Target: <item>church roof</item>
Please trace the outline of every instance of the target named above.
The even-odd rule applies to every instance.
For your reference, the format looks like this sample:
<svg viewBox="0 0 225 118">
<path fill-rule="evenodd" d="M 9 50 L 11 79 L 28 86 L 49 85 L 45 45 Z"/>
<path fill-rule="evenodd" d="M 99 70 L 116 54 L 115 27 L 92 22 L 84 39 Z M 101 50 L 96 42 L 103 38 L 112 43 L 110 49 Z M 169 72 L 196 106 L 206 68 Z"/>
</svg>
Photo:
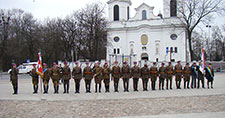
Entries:
<svg viewBox="0 0 225 118">
<path fill-rule="evenodd" d="M 130 4 L 131 5 L 132 4 L 131 0 L 109 0 L 107 3 L 109 4 L 116 1 L 122 2 L 126 2 Z"/>
<path fill-rule="evenodd" d="M 142 3 L 139 7 L 135 8 L 136 11 L 140 9 L 141 7 L 145 6 L 152 10 L 155 8 L 153 7 L 152 7 L 145 3 Z"/>
</svg>

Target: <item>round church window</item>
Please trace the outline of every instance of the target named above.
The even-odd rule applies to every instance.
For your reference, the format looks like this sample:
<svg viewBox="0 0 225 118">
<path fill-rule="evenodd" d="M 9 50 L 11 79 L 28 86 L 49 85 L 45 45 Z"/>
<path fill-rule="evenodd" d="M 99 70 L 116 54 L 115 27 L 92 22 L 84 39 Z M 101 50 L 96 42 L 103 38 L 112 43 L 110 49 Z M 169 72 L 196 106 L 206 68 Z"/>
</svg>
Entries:
<svg viewBox="0 0 225 118">
<path fill-rule="evenodd" d="M 114 37 L 114 41 L 117 42 L 119 42 L 120 38 L 118 37 Z"/>
<path fill-rule="evenodd" d="M 170 37 L 172 40 L 176 40 L 178 36 L 175 34 L 171 34 Z"/>
<path fill-rule="evenodd" d="M 145 34 L 141 36 L 141 41 L 142 45 L 147 45 L 148 41 L 148 39 L 147 34 L 146 36 Z"/>
</svg>

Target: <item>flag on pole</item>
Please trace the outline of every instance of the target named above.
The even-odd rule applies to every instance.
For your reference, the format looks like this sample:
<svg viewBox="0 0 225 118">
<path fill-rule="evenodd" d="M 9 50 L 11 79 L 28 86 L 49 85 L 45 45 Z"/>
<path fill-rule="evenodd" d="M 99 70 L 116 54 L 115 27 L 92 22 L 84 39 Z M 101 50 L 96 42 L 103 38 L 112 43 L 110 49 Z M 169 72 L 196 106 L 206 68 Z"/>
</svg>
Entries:
<svg viewBox="0 0 225 118">
<path fill-rule="evenodd" d="M 202 48 L 201 61 L 201 65 L 198 66 L 200 66 L 200 70 L 203 74 L 205 67 L 205 58 L 204 49 Z"/>
<path fill-rule="evenodd" d="M 37 67 L 38 69 L 37 73 L 42 79 L 44 74 L 43 73 L 42 61 L 41 57 L 41 53 L 39 51 L 38 55 L 39 59 L 38 60 L 38 65 Z"/>
</svg>

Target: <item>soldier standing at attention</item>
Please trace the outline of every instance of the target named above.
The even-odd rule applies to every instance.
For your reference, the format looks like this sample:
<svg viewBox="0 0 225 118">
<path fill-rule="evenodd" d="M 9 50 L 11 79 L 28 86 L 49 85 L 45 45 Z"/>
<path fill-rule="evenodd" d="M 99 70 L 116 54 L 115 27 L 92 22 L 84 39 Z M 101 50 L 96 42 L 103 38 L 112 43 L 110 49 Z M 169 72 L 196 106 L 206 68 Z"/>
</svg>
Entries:
<svg viewBox="0 0 225 118">
<path fill-rule="evenodd" d="M 80 86 L 80 81 L 82 78 L 82 70 L 79 66 L 79 64 L 80 63 L 76 62 L 75 63 L 76 66 L 73 68 L 72 75 L 73 78 L 75 83 L 75 93 L 81 93 L 79 92 Z"/>
<path fill-rule="evenodd" d="M 150 69 L 151 82 L 152 90 L 156 90 L 155 87 L 157 79 L 158 74 L 158 70 L 156 66 L 156 62 L 153 62 L 153 65 Z"/>
<path fill-rule="evenodd" d="M 166 77 L 166 88 L 168 91 L 169 84 L 170 82 L 170 89 L 172 89 L 172 82 L 173 72 L 174 74 L 173 70 L 174 72 L 173 67 L 171 63 L 172 62 L 169 62 L 167 67 L 166 68 L 166 72 L 167 76 Z"/>
<path fill-rule="evenodd" d="M 160 89 L 164 90 L 164 81 L 166 77 L 166 67 L 163 66 L 166 64 L 162 63 L 160 68 L 159 69 L 159 90 L 162 90 Z"/>
<path fill-rule="evenodd" d="M 130 68 L 127 63 L 128 62 L 124 62 L 123 65 L 122 69 L 121 73 L 122 71 L 123 84 L 124 88 L 124 92 L 129 92 L 128 88 L 129 90 L 129 84 L 130 72 Z"/>
<path fill-rule="evenodd" d="M 54 61 L 53 66 L 51 70 L 51 76 L 54 87 L 54 93 L 58 93 L 59 87 L 59 76 L 60 72 L 58 67 L 57 67 L 55 62 Z"/>
<path fill-rule="evenodd" d="M 62 77 L 64 84 L 63 82 L 64 88 L 64 92 L 62 93 L 69 93 L 69 82 L 71 78 L 71 71 L 66 61 L 64 62 L 64 66 L 62 70 Z"/>
<path fill-rule="evenodd" d="M 192 77 L 191 86 L 192 90 L 194 88 L 196 88 L 196 79 L 198 76 L 198 72 L 197 71 L 198 69 L 195 62 L 194 62 L 191 67 L 192 71 L 191 73 Z"/>
<path fill-rule="evenodd" d="M 43 73 L 44 73 L 43 79 L 44 87 L 44 94 L 47 94 L 48 92 L 49 85 L 50 75 L 50 71 L 47 67 L 47 64 L 44 63 L 43 65 L 44 67 Z"/>
<path fill-rule="evenodd" d="M 207 86 L 209 90 L 209 84 L 211 81 L 211 88 L 213 89 L 214 73 L 214 70 L 211 63 L 209 63 L 209 66 L 205 68 L 206 76 L 207 82 Z"/>
<path fill-rule="evenodd" d="M 198 90 L 200 86 L 200 82 L 201 80 L 202 88 L 206 88 L 204 86 L 204 77 L 203 72 L 204 74 L 204 69 L 202 68 L 201 70 L 202 62 L 203 61 L 199 61 L 199 65 L 197 66 L 198 76 L 198 81 L 197 86 Z"/>
<path fill-rule="evenodd" d="M 106 61 L 103 67 L 102 74 L 102 79 L 104 80 L 105 88 L 105 92 L 111 92 L 109 91 L 110 85 L 109 87 L 110 83 L 110 75 L 111 71 L 109 67 L 108 68 L 108 64 Z"/>
<path fill-rule="evenodd" d="M 30 73 L 29 73 L 32 78 L 33 87 L 34 91 L 33 94 L 39 93 L 37 92 L 38 90 L 38 86 L 39 78 L 38 80 L 39 77 L 36 71 L 36 64 L 33 64 L 33 68 Z"/>
<path fill-rule="evenodd" d="M 148 88 L 149 74 L 149 70 L 146 62 L 144 65 L 145 66 L 141 68 L 141 75 L 143 86 L 143 91 L 148 91 L 147 86 Z"/>
<path fill-rule="evenodd" d="M 134 62 L 134 66 L 132 67 L 131 72 L 133 80 L 133 87 L 134 91 L 138 91 L 138 83 L 140 76 L 140 69 L 137 65 L 137 62 Z"/>
<path fill-rule="evenodd" d="M 116 61 L 113 63 L 115 64 L 112 69 L 112 76 L 114 83 L 114 92 L 119 92 L 118 89 L 119 80 L 121 75 L 120 68 L 118 65 L 118 62 Z"/>
<path fill-rule="evenodd" d="M 93 75 L 91 67 L 89 66 L 89 62 L 86 62 L 86 66 L 83 70 L 83 76 L 85 81 L 86 93 L 91 93 L 90 88 L 91 90 L 91 81 L 93 77 Z"/>
<path fill-rule="evenodd" d="M 16 64 L 12 64 L 12 68 L 10 72 L 10 80 L 12 84 L 14 92 L 13 94 L 17 94 L 18 92 L 18 76 L 19 70 L 16 68 Z"/>
<path fill-rule="evenodd" d="M 186 85 L 189 90 L 189 87 L 190 80 L 191 72 L 191 66 L 190 68 L 189 63 L 186 63 L 186 65 L 183 70 L 184 82 L 184 89 L 186 89 Z"/>
<path fill-rule="evenodd" d="M 182 64 L 181 66 L 180 61 L 178 61 L 176 66 L 175 67 L 175 71 L 174 69 L 175 73 L 175 77 L 176 85 L 177 89 L 181 89 L 180 84 L 181 86 L 182 71 L 183 73 L 182 68 Z"/>
<path fill-rule="evenodd" d="M 99 62 L 96 64 L 94 77 L 95 79 L 95 93 L 97 93 L 97 90 L 99 84 L 99 93 L 101 93 L 101 88 L 102 74 L 102 67 L 100 67 L 100 64 L 102 63 Z"/>
</svg>

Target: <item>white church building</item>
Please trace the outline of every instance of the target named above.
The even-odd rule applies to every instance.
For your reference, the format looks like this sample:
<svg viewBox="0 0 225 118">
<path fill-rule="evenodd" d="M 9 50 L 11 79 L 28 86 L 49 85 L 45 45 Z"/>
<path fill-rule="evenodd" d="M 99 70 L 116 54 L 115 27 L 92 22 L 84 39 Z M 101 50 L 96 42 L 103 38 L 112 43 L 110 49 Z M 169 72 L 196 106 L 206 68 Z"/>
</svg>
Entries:
<svg viewBox="0 0 225 118">
<path fill-rule="evenodd" d="M 159 62 L 180 61 L 184 62 L 189 61 L 190 57 L 189 55 L 188 44 L 185 30 L 185 26 L 179 18 L 179 13 L 177 13 L 177 0 L 163 0 L 163 14 L 159 13 L 158 15 L 153 14 L 154 7 L 148 5 L 144 3 L 135 9 L 136 13 L 134 17 L 130 18 L 130 7 L 132 4 L 131 0 L 110 0 L 107 2 L 108 6 L 108 10 L 109 14 L 108 18 L 109 22 L 108 31 L 108 36 L 107 55 L 107 59 L 111 64 L 115 61 L 119 61 L 121 63 L 126 61 L 130 64 L 134 61 L 140 62 L 146 60 L 153 62 Z"/>
</svg>

